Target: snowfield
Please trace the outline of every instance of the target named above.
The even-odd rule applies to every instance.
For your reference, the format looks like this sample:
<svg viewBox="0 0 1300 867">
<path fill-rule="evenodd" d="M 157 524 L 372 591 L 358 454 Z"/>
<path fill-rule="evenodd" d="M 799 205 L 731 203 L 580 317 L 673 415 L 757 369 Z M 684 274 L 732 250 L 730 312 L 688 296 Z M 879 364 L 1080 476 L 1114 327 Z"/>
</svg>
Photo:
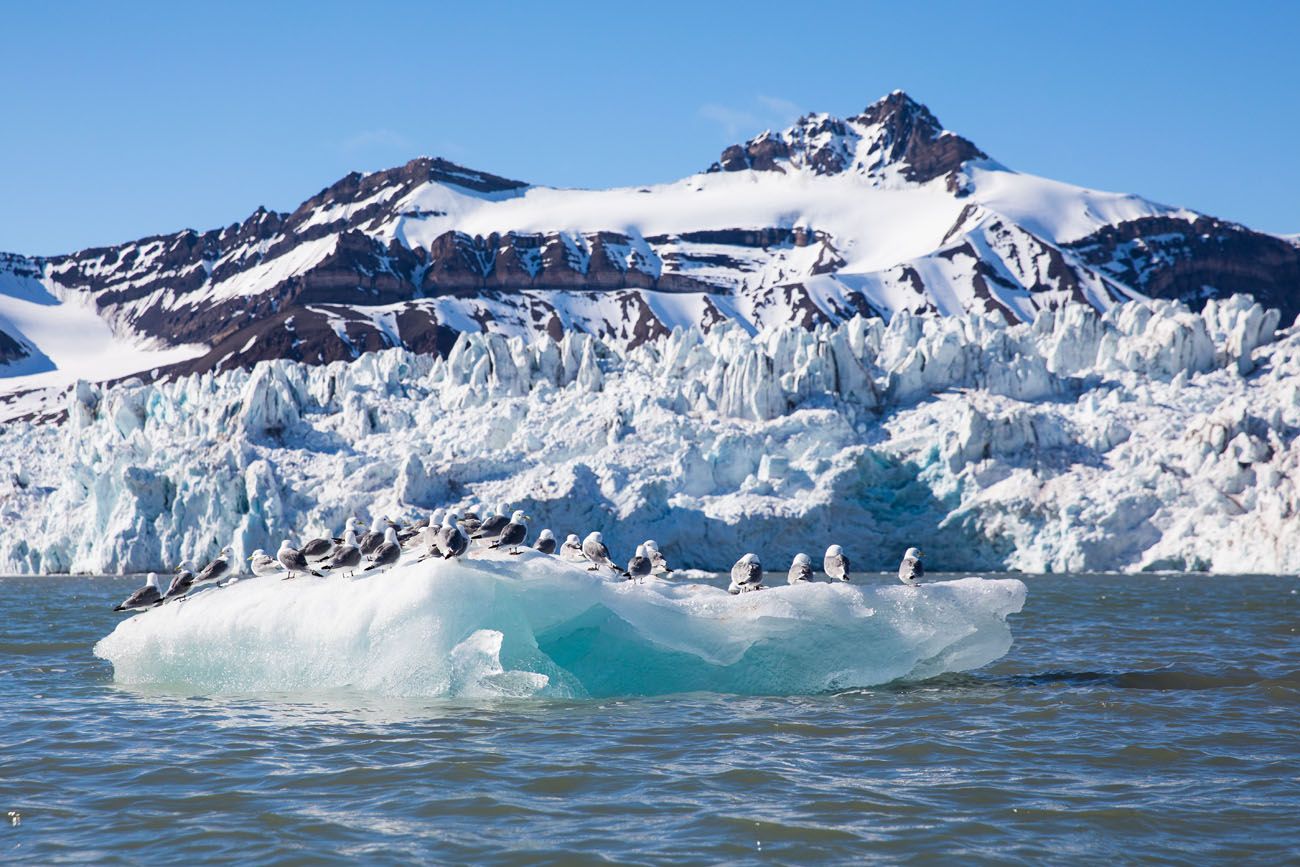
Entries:
<svg viewBox="0 0 1300 867">
<path fill-rule="evenodd" d="M 232 543 L 239 558 L 282 540 L 338 531 L 349 515 L 417 516 L 441 505 L 509 502 L 558 535 L 601 529 L 616 559 L 626 562 L 637 542 L 654 537 L 673 565 L 719 570 L 754 550 L 767 568 L 784 570 L 798 550 L 819 557 L 831 542 L 843 545 L 857 569 L 893 570 L 908 545 L 922 547 L 930 570 L 1300 572 L 1300 331 L 1242 295 L 1191 312 L 1178 302 L 1128 302 L 1103 313 L 1075 303 L 1012 326 L 996 315 L 943 317 L 899 311 L 889 322 L 856 317 L 834 327 L 746 329 L 724 322 L 706 334 L 686 328 L 627 350 L 578 332 L 553 340 L 463 333 L 446 359 L 394 349 L 317 367 L 277 359 L 238 371 L 103 388 L 81 381 L 69 392 L 62 426 L 10 423 L 0 434 L 0 500 L 6 532 L 0 538 L 0 573 L 137 572 L 208 557 Z"/>
<path fill-rule="evenodd" d="M 403 564 L 385 573 L 357 578 L 253 578 L 127 618 L 94 648 L 97 655 L 112 662 L 119 683 L 182 685 L 203 692 L 291 691 L 351 688 L 390 695 L 475 698 L 651 695 L 701 690 L 748 694 L 814 694 L 973 669 L 1003 656 L 1012 644 L 1006 618 L 1022 609 L 1027 588 L 1019 581 L 970 578 L 918 587 L 811 584 L 732 596 L 721 588 L 648 579 L 645 583 L 611 581 L 550 556 L 528 551 L 519 558 L 485 552 L 476 559 Z"/>
</svg>

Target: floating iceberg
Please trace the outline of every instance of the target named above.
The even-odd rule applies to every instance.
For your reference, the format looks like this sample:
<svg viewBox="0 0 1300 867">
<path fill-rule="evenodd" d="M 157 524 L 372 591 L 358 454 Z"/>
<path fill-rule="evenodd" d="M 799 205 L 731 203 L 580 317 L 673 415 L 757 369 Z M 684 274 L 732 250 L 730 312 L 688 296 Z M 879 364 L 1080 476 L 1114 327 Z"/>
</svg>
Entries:
<svg viewBox="0 0 1300 867">
<path fill-rule="evenodd" d="M 1005 618 L 1021 610 L 1027 590 L 1021 581 L 969 578 L 914 587 L 829 584 L 788 585 L 733 597 L 718 587 L 658 581 L 612 582 L 547 555 L 526 551 L 518 558 L 493 555 L 471 560 L 410 563 L 374 577 L 314 579 L 253 578 L 130 617 L 96 645 L 95 654 L 112 663 L 117 681 L 132 684 L 178 685 L 208 693 L 356 689 L 389 695 L 443 697 L 587 697 L 662 694 L 701 690 L 745 694 L 811 694 L 972 669 L 1004 656 L 1013 641 Z"/>
</svg>

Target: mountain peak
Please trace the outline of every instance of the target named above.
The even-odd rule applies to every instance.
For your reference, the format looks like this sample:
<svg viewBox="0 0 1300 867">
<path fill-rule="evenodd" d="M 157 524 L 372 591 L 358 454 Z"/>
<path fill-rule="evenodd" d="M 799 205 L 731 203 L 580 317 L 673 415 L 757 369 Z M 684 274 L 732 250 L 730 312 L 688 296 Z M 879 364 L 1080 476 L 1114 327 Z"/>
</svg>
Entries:
<svg viewBox="0 0 1300 867">
<path fill-rule="evenodd" d="M 945 130 L 926 106 L 899 89 L 867 106 L 860 115 L 844 119 L 821 113 L 803 115 L 788 129 L 779 133 L 767 131 L 742 144 L 729 146 L 708 171 L 738 171 L 745 170 L 786 172 L 787 168 L 807 170 L 820 175 L 839 174 L 849 171 L 880 178 L 896 173 L 908 182 L 923 183 L 949 174 L 949 189 L 961 189 L 955 175 L 966 160 L 987 157 L 971 141 Z"/>
</svg>

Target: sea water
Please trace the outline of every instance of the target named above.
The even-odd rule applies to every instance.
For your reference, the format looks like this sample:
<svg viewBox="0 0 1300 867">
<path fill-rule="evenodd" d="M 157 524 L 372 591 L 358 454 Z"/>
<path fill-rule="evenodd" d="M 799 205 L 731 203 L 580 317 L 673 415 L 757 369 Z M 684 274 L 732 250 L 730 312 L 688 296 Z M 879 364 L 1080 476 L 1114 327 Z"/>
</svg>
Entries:
<svg viewBox="0 0 1300 867">
<path fill-rule="evenodd" d="M 109 609 L 139 583 L 139 578 L 7 578 L 0 586 L 0 863 L 149 863 L 218 860 L 244 864 L 461 862 L 486 863 L 841 862 L 1060 863 L 1102 859 L 1277 864 L 1300 859 L 1300 656 L 1296 578 L 1164 575 L 1160 576 L 1019 576 L 1029 587 L 1023 610 L 1008 619 L 1015 642 L 1006 656 L 972 672 L 813 694 L 753 695 L 706 691 L 652 695 L 437 698 L 334 686 L 241 692 L 183 683 L 122 684 L 93 648 L 120 623 Z M 867 576 L 858 583 L 890 585 L 890 576 Z"/>
</svg>

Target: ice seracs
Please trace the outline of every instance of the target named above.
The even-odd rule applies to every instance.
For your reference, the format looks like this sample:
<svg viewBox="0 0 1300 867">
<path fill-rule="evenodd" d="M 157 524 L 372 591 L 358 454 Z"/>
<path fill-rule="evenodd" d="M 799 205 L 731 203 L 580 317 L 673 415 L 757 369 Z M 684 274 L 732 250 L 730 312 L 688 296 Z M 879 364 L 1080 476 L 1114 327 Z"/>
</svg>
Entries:
<svg viewBox="0 0 1300 867">
<path fill-rule="evenodd" d="M 731 581 L 728 592 L 734 595 L 745 592 L 762 589 L 762 569 L 760 561 L 757 555 L 753 553 L 747 553 L 732 566 L 731 573 Z"/>
<path fill-rule="evenodd" d="M 1072 302 L 1014 326 L 994 315 L 855 317 L 841 324 L 744 331 L 724 323 L 652 337 L 633 349 L 579 333 L 530 342 L 495 334 L 465 336 L 447 359 L 393 349 L 319 367 L 274 360 L 260 377 L 245 371 L 69 390 L 63 426 L 12 423 L 0 430 L 0 464 L 21 461 L 27 481 L 19 486 L 0 474 L 0 503 L 9 532 L 0 536 L 0 573 L 145 573 L 190 557 L 203 564 L 228 540 L 242 559 L 258 547 L 274 552 L 281 539 L 320 535 L 347 515 L 408 517 L 426 513 L 435 502 L 510 501 L 551 528 L 602 528 L 607 547 L 626 556 L 649 535 L 674 552 L 673 566 L 726 571 L 737 551 L 758 551 L 765 562 L 785 564 L 812 544 L 849 539 L 856 570 L 896 572 L 900 553 L 923 537 L 926 553 L 957 570 L 1065 571 L 1182 569 L 1300 573 L 1300 402 L 1300 332 L 1287 323 L 1273 330 L 1258 303 L 1222 298 L 1198 312 L 1167 302 L 1132 301 L 1101 312 Z M 274 442 L 243 431 L 249 389 L 273 389 L 294 408 Z M 602 371 L 604 391 L 587 393 L 576 377 L 584 356 Z"/>
<path fill-rule="evenodd" d="M 922 563 L 922 552 L 914 547 L 909 547 L 905 553 L 898 572 L 899 580 L 906 585 L 913 586 L 919 584 L 921 579 L 924 575 L 924 569 Z"/>
</svg>

